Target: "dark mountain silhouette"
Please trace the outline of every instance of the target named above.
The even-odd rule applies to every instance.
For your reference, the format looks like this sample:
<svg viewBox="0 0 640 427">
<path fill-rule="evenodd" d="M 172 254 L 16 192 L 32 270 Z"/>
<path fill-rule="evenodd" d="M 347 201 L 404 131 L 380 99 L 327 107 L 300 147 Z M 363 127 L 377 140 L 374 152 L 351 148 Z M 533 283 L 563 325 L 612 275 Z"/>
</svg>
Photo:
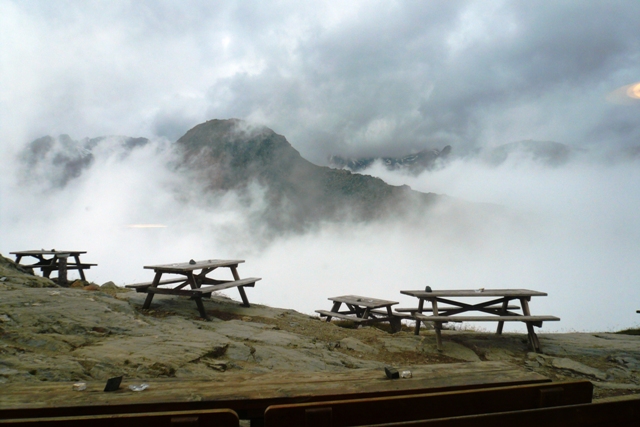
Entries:
<svg viewBox="0 0 640 427">
<path fill-rule="evenodd" d="M 33 141 L 26 146 L 19 155 L 19 160 L 21 164 L 23 175 L 30 180 L 37 180 L 48 183 L 54 188 L 61 188 L 65 186 L 72 180 L 81 176 L 83 172 L 91 167 L 94 162 L 94 156 L 92 152 L 98 145 L 105 143 L 117 144 L 125 154 L 138 147 L 146 145 L 150 140 L 143 138 L 136 138 L 121 136 L 106 136 L 94 138 L 85 138 L 81 140 L 73 140 L 69 135 L 63 134 L 56 137 L 44 136 Z"/>
<path fill-rule="evenodd" d="M 189 170 L 196 175 L 199 182 L 204 184 L 211 194 L 231 190 L 244 191 L 254 182 L 265 188 L 267 207 L 263 215 L 269 225 L 278 229 L 293 227 L 300 228 L 321 221 L 355 220 L 362 221 L 380 218 L 390 215 L 402 215 L 412 213 L 417 209 L 421 212 L 437 198 L 436 194 L 415 192 L 407 186 L 391 186 L 378 178 L 315 165 L 304 159 L 289 143 L 286 138 L 263 126 L 254 126 L 237 119 L 225 120 L 212 120 L 194 127 L 178 140 L 176 146 L 180 159 L 179 169 Z"/>
<path fill-rule="evenodd" d="M 346 158 L 339 156 L 331 156 L 329 159 L 330 166 L 343 169 L 347 169 L 356 172 L 364 170 L 371 166 L 377 161 L 381 161 L 384 166 L 389 170 L 405 170 L 416 175 L 426 170 L 432 170 L 441 162 L 448 158 L 452 150 L 451 146 L 447 145 L 442 150 L 434 149 L 426 149 L 414 154 L 401 157 L 378 157 Z"/>
</svg>

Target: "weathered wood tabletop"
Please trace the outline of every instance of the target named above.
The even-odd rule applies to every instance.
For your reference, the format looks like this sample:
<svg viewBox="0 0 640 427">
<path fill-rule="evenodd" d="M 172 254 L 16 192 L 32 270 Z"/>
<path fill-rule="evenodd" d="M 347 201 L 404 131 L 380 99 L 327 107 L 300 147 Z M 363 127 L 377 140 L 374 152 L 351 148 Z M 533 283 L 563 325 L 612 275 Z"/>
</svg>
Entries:
<svg viewBox="0 0 640 427">
<path fill-rule="evenodd" d="M 343 372 L 273 372 L 262 374 L 245 373 L 232 370 L 224 373 L 214 380 L 204 381 L 185 379 L 156 379 L 142 380 L 124 379 L 119 390 L 112 392 L 103 392 L 105 381 L 87 383 L 87 390 L 74 392 L 72 382 L 9 383 L 0 388 L 0 409 L 5 418 L 34 416 L 36 412 L 41 416 L 55 416 L 69 412 L 69 406 L 77 416 L 108 410 L 126 412 L 122 405 L 130 405 L 129 412 L 141 411 L 157 408 L 159 403 L 167 410 L 205 409 L 229 408 L 241 414 L 241 418 L 261 417 L 267 407 L 271 405 L 395 395 L 458 390 L 498 386 L 540 383 L 550 381 L 541 375 L 504 362 L 472 362 L 468 363 L 438 364 L 401 367 L 412 371 L 412 377 L 393 380 L 387 378 L 383 369 L 356 369 Z M 135 392 L 128 389 L 129 384 L 149 383 L 149 388 L 141 392 Z"/>
<path fill-rule="evenodd" d="M 237 267 L 239 263 L 244 263 L 244 260 L 232 260 L 213 259 L 209 260 L 203 260 L 199 261 L 178 263 L 158 265 L 144 266 L 145 269 L 151 269 L 157 272 L 159 271 L 167 273 L 171 273 L 184 274 L 185 272 L 203 269 L 207 269 L 211 271 L 216 268 L 223 267 Z"/>
</svg>

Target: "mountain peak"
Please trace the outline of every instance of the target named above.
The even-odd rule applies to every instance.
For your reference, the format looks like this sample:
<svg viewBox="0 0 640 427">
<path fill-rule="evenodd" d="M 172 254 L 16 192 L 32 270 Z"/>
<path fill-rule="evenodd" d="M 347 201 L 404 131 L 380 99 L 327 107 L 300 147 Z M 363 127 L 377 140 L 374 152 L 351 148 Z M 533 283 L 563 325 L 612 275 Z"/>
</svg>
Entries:
<svg viewBox="0 0 640 427">
<path fill-rule="evenodd" d="M 422 207 L 434 200 L 435 195 L 416 192 L 405 186 L 391 186 L 378 178 L 315 165 L 303 158 L 283 136 L 264 126 L 256 126 L 241 120 L 211 120 L 196 126 L 177 141 L 177 147 L 182 157 L 181 166 L 192 171 L 211 193 L 230 190 L 244 191 L 252 183 L 257 183 L 266 190 L 265 199 L 268 205 L 266 214 L 269 224 L 276 228 L 299 227 L 318 221 L 335 221 L 347 219 L 366 220 L 378 218 L 391 213 L 409 212 L 412 207 Z"/>
</svg>

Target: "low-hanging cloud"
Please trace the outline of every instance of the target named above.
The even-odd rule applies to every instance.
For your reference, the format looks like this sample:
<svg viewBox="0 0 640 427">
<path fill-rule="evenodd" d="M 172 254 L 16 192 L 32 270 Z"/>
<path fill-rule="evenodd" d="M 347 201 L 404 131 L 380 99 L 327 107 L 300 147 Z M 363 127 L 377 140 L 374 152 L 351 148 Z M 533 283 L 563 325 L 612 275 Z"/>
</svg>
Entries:
<svg viewBox="0 0 640 427">
<path fill-rule="evenodd" d="M 549 296 L 531 301 L 533 313 L 558 315 L 563 321 L 545 325 L 543 331 L 612 330 L 635 325 L 635 288 L 640 278 L 640 269 L 634 261 L 639 255 L 640 221 L 636 214 L 640 208 L 638 162 L 602 163 L 578 159 L 558 167 L 541 164 L 528 157 L 511 157 L 497 167 L 477 159 L 456 160 L 417 176 L 387 171 L 380 163 L 366 171 L 396 185 L 408 184 L 416 190 L 449 194 L 438 205 L 400 221 L 392 218 L 365 223 L 357 221 L 326 222 L 306 231 L 272 235 L 259 220 L 266 207 L 263 189 L 255 185 L 245 193 L 221 192 L 212 197 L 203 197 L 203 183 L 196 182 L 174 168 L 172 144 L 156 140 L 122 155 L 123 146 L 105 141 L 104 148 L 95 147 L 93 165 L 62 188 L 19 187 L 14 179 L 1 182 L 8 197 L 1 210 L 2 237 L 0 252 L 6 256 L 10 251 L 43 248 L 87 250 L 86 260 L 100 264 L 89 272 L 89 279 L 99 284 L 110 280 L 120 285 L 150 280 L 152 274 L 142 266 L 195 259 L 228 258 L 247 259 L 240 269 L 241 275 L 264 278 L 249 294 L 252 302 L 294 309 L 306 313 L 328 308 L 328 297 L 344 294 L 357 294 L 399 301 L 405 307 L 416 303 L 398 291 L 430 286 L 434 289 L 525 288 L 547 292 Z M 157 225 L 153 227 L 130 227 L 134 225 Z"/>
</svg>

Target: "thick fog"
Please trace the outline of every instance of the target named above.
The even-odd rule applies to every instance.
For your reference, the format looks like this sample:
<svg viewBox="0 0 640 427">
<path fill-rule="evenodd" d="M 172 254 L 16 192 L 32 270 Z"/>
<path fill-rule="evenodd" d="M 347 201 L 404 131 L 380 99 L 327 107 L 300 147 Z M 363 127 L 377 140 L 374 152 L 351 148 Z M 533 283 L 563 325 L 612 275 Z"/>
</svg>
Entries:
<svg viewBox="0 0 640 427">
<path fill-rule="evenodd" d="M 95 151 L 93 165 L 62 188 L 52 188 L 43 177 L 60 172 L 55 166 L 36 168 L 15 167 L 20 162 L 3 162 L 9 173 L 2 175 L 3 201 L 0 219 L 0 252 L 7 257 L 10 251 L 31 249 L 86 250 L 85 261 L 100 264 L 88 272 L 88 279 L 100 284 L 110 280 L 119 285 L 151 280 L 153 273 L 142 266 L 211 258 L 245 259 L 239 270 L 242 276 L 258 276 L 264 279 L 247 292 L 252 302 L 298 310 L 311 315 L 315 309 L 329 309 L 328 296 L 355 294 L 400 301 L 404 307 L 416 302 L 400 294 L 400 290 L 421 289 L 428 285 L 435 289 L 524 288 L 547 292 L 550 296 L 532 299 L 532 312 L 560 316 L 562 322 L 545 324 L 544 331 L 614 330 L 637 325 L 637 285 L 640 281 L 640 218 L 640 168 L 637 161 L 611 163 L 581 158 L 560 167 L 550 167 L 531 158 L 512 156 L 499 166 L 489 165 L 480 158 L 454 161 L 418 176 L 389 172 L 380 163 L 364 173 L 380 176 L 392 185 L 408 184 L 416 190 L 446 194 L 467 204 L 443 202 L 408 222 L 391 219 L 368 224 L 330 223 L 303 234 L 294 234 L 265 240 L 255 223 L 248 223 L 262 208 L 260 187 L 254 188 L 252 205 L 241 204 L 233 192 L 215 198 L 212 204 L 204 203 L 199 184 L 171 171 L 170 143 L 156 141 L 126 153 L 118 139 L 112 139 Z M 224 293 L 238 300 L 234 289 Z"/>
<path fill-rule="evenodd" d="M 329 307 L 328 296 L 357 293 L 412 303 L 398 294 L 400 289 L 505 287 L 530 288 L 550 294 L 531 303 L 533 313 L 561 316 L 562 322 L 545 324 L 544 330 L 608 330 L 639 325 L 639 218 L 640 86 L 640 2 L 633 0 L 553 1 L 380 1 L 254 2 L 185 0 L 177 2 L 0 0 L 0 252 L 44 248 L 88 250 L 86 261 L 100 264 L 89 271 L 89 280 L 121 284 L 151 280 L 145 265 L 215 257 L 246 259 L 240 275 L 264 277 L 249 293 L 250 301 L 307 311 Z M 326 224 L 303 233 L 270 238 L 259 222 L 263 189 L 254 185 L 250 204 L 233 192 L 205 202 L 199 184 L 171 171 L 171 145 L 189 129 L 206 120 L 236 118 L 264 125 L 285 136 L 306 159 L 324 166 L 330 157 L 400 156 L 451 145 L 453 155 L 446 164 L 418 176 L 388 171 L 379 164 L 363 173 L 379 176 L 388 182 L 481 205 L 444 203 L 413 222 L 378 222 L 370 225 Z M 26 144 L 45 135 L 69 134 L 75 140 L 111 135 L 149 138 L 152 143 L 125 151 L 121 138 L 109 138 L 62 173 L 55 155 L 28 167 L 20 157 Z M 556 142 L 591 153 L 554 166 L 520 155 L 498 165 L 485 162 L 480 154 L 503 144 L 530 139 Z"/>
</svg>

